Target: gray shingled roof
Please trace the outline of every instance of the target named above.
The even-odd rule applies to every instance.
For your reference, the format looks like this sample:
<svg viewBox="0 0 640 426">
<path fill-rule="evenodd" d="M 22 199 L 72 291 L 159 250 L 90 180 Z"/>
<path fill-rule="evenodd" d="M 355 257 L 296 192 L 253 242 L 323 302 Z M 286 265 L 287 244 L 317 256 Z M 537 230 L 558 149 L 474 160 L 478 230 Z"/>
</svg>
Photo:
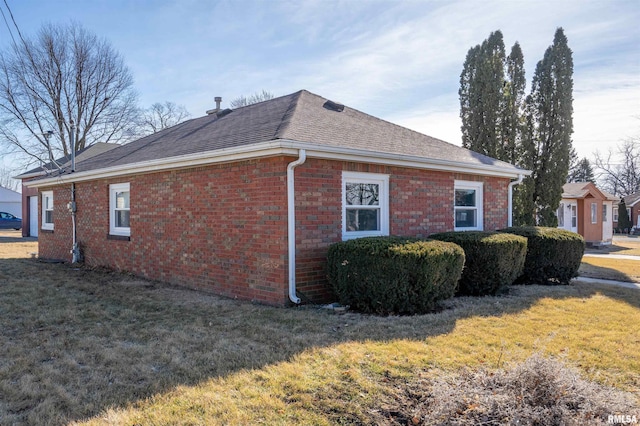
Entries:
<svg viewBox="0 0 640 426">
<path fill-rule="evenodd" d="M 636 204 L 639 200 L 640 202 L 640 192 L 636 192 L 636 193 L 631 194 L 624 197 L 625 203 L 627 206 L 631 206 Z"/>
<path fill-rule="evenodd" d="M 292 94 L 240 108 L 218 118 L 215 114 L 193 119 L 88 159 L 77 165 L 76 171 L 80 172 L 151 161 L 272 141 L 289 140 L 325 146 L 358 149 L 380 153 L 397 154 L 451 162 L 499 167 L 516 173 L 524 171 L 512 165 L 385 121 L 345 106 L 343 111 L 339 112 L 325 107 L 327 99 L 303 90 Z"/>
<path fill-rule="evenodd" d="M 104 143 L 100 142 L 91 145 L 81 150 L 76 153 L 76 166 L 80 163 L 90 158 L 120 146 L 120 145 L 112 143 Z M 57 171 L 57 167 L 51 162 L 43 165 L 26 171 L 15 177 L 15 179 L 19 179 L 47 174 L 53 171 Z M 59 167 L 64 169 L 70 167 L 71 163 L 71 155 L 65 156 L 55 160 Z"/>
<path fill-rule="evenodd" d="M 590 187 L 591 182 L 573 182 L 571 183 L 567 183 L 563 185 L 563 191 L 562 198 L 571 199 L 577 199 L 586 197 L 590 191 L 589 185 Z M 594 185 L 594 187 L 604 195 L 607 200 L 614 201 L 619 199 L 613 195 L 601 190 Z"/>
</svg>

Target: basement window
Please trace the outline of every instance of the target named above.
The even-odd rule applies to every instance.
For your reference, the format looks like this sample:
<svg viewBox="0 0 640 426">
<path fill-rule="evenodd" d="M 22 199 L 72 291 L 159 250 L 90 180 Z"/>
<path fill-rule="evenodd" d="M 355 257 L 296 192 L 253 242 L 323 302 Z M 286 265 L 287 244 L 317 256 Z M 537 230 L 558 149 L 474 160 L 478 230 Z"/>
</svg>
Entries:
<svg viewBox="0 0 640 426">
<path fill-rule="evenodd" d="M 343 240 L 372 236 L 382 236 L 389 235 L 389 203 L 388 188 L 389 176 L 380 174 L 347 172 L 343 172 L 342 199 L 342 230 Z"/>
<path fill-rule="evenodd" d="M 54 230 L 53 213 L 53 191 L 43 191 L 41 195 L 42 208 L 42 212 L 41 229 L 46 230 Z"/>
<path fill-rule="evenodd" d="M 483 230 L 483 182 L 461 181 L 456 180 L 454 184 L 454 227 L 455 231 Z"/>
<path fill-rule="evenodd" d="M 110 207 L 109 211 L 110 221 L 110 235 L 126 236 L 130 236 L 130 183 L 123 183 L 121 184 L 113 184 L 109 186 L 110 200 Z"/>
</svg>

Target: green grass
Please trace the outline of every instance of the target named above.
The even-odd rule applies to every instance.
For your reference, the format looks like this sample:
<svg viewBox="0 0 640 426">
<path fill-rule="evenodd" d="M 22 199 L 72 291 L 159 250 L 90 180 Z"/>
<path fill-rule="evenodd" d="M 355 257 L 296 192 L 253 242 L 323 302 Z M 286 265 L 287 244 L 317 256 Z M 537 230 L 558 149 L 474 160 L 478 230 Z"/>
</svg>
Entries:
<svg viewBox="0 0 640 426">
<path fill-rule="evenodd" d="M 577 368 L 585 378 L 640 396 L 640 330 L 632 324 L 640 324 L 640 292 L 630 289 L 582 284 L 573 286 L 518 286 L 502 297 L 458 298 L 448 301 L 443 312 L 411 317 L 377 317 L 349 313 L 337 314 L 313 307 L 281 309 L 249 304 L 104 271 L 39 263 L 28 258 L 29 247 L 18 241 L 0 242 L 0 424 L 213 424 L 300 424 L 373 423 L 381 411 L 393 409 L 399 391 L 414 382 L 474 367 L 494 369 L 524 360 L 534 353 L 556 357 Z M 19 244 L 18 254 L 13 254 L 10 244 Z"/>
</svg>

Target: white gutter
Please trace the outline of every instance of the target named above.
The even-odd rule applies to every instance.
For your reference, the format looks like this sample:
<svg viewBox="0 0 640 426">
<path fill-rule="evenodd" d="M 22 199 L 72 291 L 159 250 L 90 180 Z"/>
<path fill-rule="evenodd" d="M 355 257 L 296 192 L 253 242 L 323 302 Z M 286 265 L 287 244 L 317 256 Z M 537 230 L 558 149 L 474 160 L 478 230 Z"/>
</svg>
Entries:
<svg viewBox="0 0 640 426">
<path fill-rule="evenodd" d="M 523 182 L 524 176 L 523 174 L 519 174 L 517 180 L 509 183 L 508 188 L 508 227 L 513 226 L 513 187 Z"/>
<path fill-rule="evenodd" d="M 85 171 L 76 171 L 71 179 L 76 182 L 138 174 L 185 168 L 283 155 L 295 155 L 305 149 L 307 158 L 319 158 L 364 163 L 381 164 L 420 169 L 457 172 L 462 173 L 514 178 L 522 174 L 529 175 L 531 172 L 525 170 L 492 165 L 429 158 L 409 155 L 322 145 L 283 139 L 242 146 L 139 162 Z M 44 187 L 59 184 L 71 175 L 60 175 L 24 183 L 29 187 Z"/>
<path fill-rule="evenodd" d="M 296 296 L 296 279 L 295 275 L 296 271 L 296 258 L 295 252 L 296 248 L 295 233 L 295 207 L 294 168 L 302 164 L 306 161 L 306 151 L 302 148 L 299 152 L 299 158 L 287 165 L 287 188 L 288 222 L 288 272 L 289 294 L 289 299 L 296 304 L 301 304 L 301 299 Z"/>
</svg>

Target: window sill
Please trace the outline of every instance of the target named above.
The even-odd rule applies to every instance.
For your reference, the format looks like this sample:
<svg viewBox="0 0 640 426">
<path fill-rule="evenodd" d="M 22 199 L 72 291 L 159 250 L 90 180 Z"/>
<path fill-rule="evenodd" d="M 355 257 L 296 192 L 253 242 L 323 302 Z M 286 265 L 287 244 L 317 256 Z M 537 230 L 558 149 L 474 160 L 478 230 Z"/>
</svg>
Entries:
<svg viewBox="0 0 640 426">
<path fill-rule="evenodd" d="M 126 241 L 130 241 L 130 236 L 123 235 L 119 235 L 107 234 L 107 240 Z"/>
</svg>

